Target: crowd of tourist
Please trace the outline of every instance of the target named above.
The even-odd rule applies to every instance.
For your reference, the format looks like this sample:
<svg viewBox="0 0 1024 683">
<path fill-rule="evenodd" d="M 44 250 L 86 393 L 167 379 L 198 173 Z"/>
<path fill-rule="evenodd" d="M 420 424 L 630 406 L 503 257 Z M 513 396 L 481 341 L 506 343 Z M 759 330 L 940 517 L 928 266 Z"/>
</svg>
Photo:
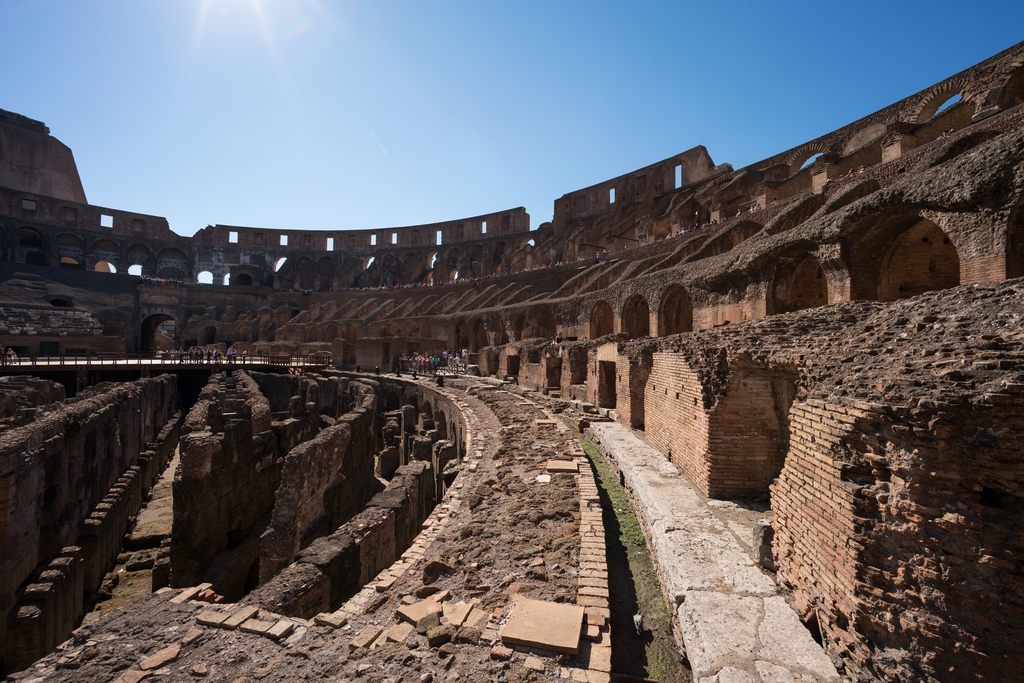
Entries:
<svg viewBox="0 0 1024 683">
<path fill-rule="evenodd" d="M 466 370 L 466 357 L 469 349 L 462 349 L 453 351 L 445 350 L 440 355 L 434 354 L 403 354 L 397 357 L 393 370 L 411 373 L 432 374 L 437 374 L 442 371 L 460 374 L 464 374 Z"/>
<path fill-rule="evenodd" d="M 240 353 L 233 349 L 222 350 L 194 347 L 189 349 L 180 348 L 167 350 L 162 352 L 158 351 L 159 356 L 182 364 L 189 363 L 193 364 L 206 363 L 246 363 L 248 359 L 248 351 L 243 349 Z"/>
<path fill-rule="evenodd" d="M 139 278 L 142 285 L 162 287 L 174 287 L 181 286 L 185 283 L 181 279 L 153 277 L 142 275 Z"/>
</svg>

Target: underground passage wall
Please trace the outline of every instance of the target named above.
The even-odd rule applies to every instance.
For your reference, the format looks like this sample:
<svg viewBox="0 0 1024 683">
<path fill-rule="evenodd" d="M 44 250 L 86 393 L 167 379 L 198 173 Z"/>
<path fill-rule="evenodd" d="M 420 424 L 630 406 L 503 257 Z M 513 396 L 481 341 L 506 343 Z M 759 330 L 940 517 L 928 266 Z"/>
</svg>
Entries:
<svg viewBox="0 0 1024 683">
<path fill-rule="evenodd" d="M 406 548 L 419 531 L 419 526 L 456 475 L 464 450 L 465 421 L 449 398 L 413 383 L 331 374 L 294 376 L 238 371 L 213 376 L 184 421 L 180 466 L 174 481 L 174 521 L 168 557 L 171 581 L 176 587 L 208 582 L 228 600 L 269 601 L 292 614 L 310 609 L 309 605 L 335 602 L 365 583 Z M 325 555 L 333 558 L 323 567 L 325 592 L 294 593 L 294 574 L 312 571 Z M 383 491 L 373 495 L 374 471 L 389 483 Z"/>
<path fill-rule="evenodd" d="M 0 599 L 5 617 L 0 623 L 3 665 L 7 671 L 18 671 L 64 642 L 83 615 L 86 601 L 97 591 L 105 573 L 112 567 L 130 519 L 141 507 L 142 498 L 170 460 L 178 441 L 174 375 L 164 375 L 129 383 L 98 385 L 72 399 L 47 404 L 42 397 L 18 425 L 0 432 L 0 566 L 4 582 Z M 63 398 L 62 387 L 44 393 Z"/>
</svg>

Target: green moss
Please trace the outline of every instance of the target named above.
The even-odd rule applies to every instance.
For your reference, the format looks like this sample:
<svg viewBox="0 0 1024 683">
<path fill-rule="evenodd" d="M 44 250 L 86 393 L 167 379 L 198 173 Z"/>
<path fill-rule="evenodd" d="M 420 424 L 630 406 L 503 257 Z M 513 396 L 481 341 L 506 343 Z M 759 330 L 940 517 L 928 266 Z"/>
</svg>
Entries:
<svg viewBox="0 0 1024 683">
<path fill-rule="evenodd" d="M 606 559 L 608 564 L 612 619 L 613 668 L 616 672 L 658 680 L 664 683 L 690 681 L 690 675 L 677 653 L 672 634 L 671 617 L 642 529 L 623 486 L 619 482 L 615 472 L 595 445 L 574 430 L 593 468 L 601 500 L 606 539 Z M 641 635 L 636 634 L 631 617 L 636 610 L 643 614 L 645 632 Z"/>
</svg>

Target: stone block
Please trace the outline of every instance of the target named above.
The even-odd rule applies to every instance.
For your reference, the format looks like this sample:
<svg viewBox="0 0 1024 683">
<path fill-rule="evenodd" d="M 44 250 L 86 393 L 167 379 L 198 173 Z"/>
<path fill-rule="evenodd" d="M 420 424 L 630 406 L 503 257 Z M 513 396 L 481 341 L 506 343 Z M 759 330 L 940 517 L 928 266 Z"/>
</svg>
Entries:
<svg viewBox="0 0 1024 683">
<path fill-rule="evenodd" d="M 523 598 L 517 601 L 511 616 L 500 637 L 503 643 L 529 646 L 559 652 L 574 654 L 578 651 L 584 612 L 583 606 L 558 603 Z"/>
</svg>

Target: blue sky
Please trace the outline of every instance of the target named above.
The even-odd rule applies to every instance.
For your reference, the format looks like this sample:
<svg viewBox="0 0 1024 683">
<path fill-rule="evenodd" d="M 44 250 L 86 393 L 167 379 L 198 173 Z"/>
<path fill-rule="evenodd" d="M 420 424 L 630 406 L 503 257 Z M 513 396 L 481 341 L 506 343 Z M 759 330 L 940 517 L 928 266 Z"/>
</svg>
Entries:
<svg viewBox="0 0 1024 683">
<path fill-rule="evenodd" d="M 429 223 L 525 205 L 535 226 L 550 218 L 555 198 L 704 143 L 715 161 L 740 167 L 804 142 L 905 97 L 1024 39 L 1024 2 L 901 2 L 813 3 L 528 1 L 488 2 L 274 0 L 0 0 L 0 107 L 42 120 L 74 151 L 88 198 L 92 204 L 167 216 L 173 230 L 185 236 L 210 223 L 309 229 L 354 229 Z"/>
</svg>

